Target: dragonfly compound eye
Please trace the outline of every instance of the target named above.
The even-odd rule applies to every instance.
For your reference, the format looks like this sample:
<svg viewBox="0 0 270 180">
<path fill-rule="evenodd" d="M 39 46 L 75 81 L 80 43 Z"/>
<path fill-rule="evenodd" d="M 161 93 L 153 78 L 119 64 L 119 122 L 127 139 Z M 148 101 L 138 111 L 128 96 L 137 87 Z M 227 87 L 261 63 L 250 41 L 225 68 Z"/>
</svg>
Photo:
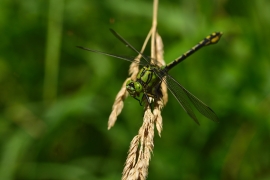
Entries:
<svg viewBox="0 0 270 180">
<path fill-rule="evenodd" d="M 134 81 L 132 80 L 128 80 L 126 84 L 126 88 L 127 90 L 131 95 L 136 93 L 136 89 L 134 83 Z"/>
<path fill-rule="evenodd" d="M 141 83 L 137 82 L 134 82 L 135 91 L 138 93 L 142 92 L 143 88 Z"/>
</svg>

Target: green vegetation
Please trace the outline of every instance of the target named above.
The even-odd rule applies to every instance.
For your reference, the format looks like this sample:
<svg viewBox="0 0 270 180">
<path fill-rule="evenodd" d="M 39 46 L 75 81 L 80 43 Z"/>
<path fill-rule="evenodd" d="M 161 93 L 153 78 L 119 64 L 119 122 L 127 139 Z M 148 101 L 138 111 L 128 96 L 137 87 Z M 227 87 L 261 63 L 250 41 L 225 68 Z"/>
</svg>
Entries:
<svg viewBox="0 0 270 180">
<path fill-rule="evenodd" d="M 79 0 L 73 1 L 69 0 L 45 1 L 14 1 L 2 0 L 0 8 L 0 126 L 0 179 L 7 180 L 76 179 L 85 180 L 94 179 L 105 180 L 120 179 L 130 142 L 137 132 L 142 123 L 143 108 L 139 106 L 137 101 L 130 97 L 125 102 L 125 106 L 114 127 L 108 132 L 107 124 L 114 98 L 128 75 L 129 63 L 121 60 L 83 51 L 74 46 L 78 45 L 119 55 L 136 56 L 131 50 L 127 48 L 110 33 L 109 28 L 114 29 L 132 44 L 135 48 L 140 49 L 152 23 L 152 1 L 97 0 L 87 1 Z M 148 180 L 171 179 L 213 180 L 220 179 L 270 179 L 270 144 L 270 50 L 270 36 L 268 32 L 270 27 L 269 2 L 265 0 L 251 1 L 210 1 L 186 0 L 184 1 L 159 1 L 158 31 L 163 39 L 165 54 L 165 61 L 169 63 L 186 51 L 205 36 L 215 31 L 222 31 L 224 34 L 217 45 L 204 48 L 171 70 L 170 74 L 186 88 L 212 108 L 220 119 L 220 123 L 215 123 L 196 113 L 201 125 L 199 126 L 185 113 L 170 93 L 169 101 L 163 111 L 163 129 L 161 139 L 156 132 L 154 152 L 150 164 Z M 145 54 L 150 54 L 149 47 Z"/>
</svg>

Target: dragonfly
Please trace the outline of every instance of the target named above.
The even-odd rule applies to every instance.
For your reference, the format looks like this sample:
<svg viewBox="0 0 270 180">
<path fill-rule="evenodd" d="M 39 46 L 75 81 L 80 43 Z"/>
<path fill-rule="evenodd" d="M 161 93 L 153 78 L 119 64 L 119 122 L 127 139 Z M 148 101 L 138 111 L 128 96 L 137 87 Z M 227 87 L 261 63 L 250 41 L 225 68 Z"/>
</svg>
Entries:
<svg viewBox="0 0 270 180">
<path fill-rule="evenodd" d="M 218 122 L 218 118 L 215 112 L 207 105 L 190 92 L 185 88 L 176 80 L 171 76 L 168 73 L 171 69 L 191 55 L 203 47 L 213 44 L 217 43 L 220 39 L 223 33 L 221 32 L 215 32 L 211 34 L 206 37 L 193 47 L 189 50 L 173 61 L 166 65 L 159 65 L 157 61 L 150 61 L 152 59 L 142 54 L 120 35 L 114 31 L 115 30 L 110 29 L 111 33 L 124 44 L 132 50 L 138 54 L 141 54 L 143 61 L 138 61 L 134 59 L 128 58 L 124 56 L 121 56 L 100 51 L 87 48 L 80 46 L 76 46 L 79 48 L 88 51 L 116 58 L 135 63 L 137 63 L 141 66 L 144 66 L 140 70 L 135 80 L 128 80 L 126 84 L 126 88 L 129 94 L 135 99 L 139 101 L 140 105 L 144 105 L 145 99 L 150 105 L 150 97 L 154 99 L 158 98 L 162 95 L 160 90 L 162 81 L 164 82 L 169 90 L 187 114 L 198 124 L 200 124 L 190 104 L 193 104 L 197 111 L 207 118 L 215 122 Z"/>
</svg>

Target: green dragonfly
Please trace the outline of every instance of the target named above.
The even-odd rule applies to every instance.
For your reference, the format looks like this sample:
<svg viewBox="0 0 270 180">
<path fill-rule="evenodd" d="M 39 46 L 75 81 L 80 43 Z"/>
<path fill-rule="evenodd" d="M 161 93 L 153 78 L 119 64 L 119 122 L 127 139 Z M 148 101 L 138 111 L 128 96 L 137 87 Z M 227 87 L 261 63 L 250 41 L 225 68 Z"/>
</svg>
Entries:
<svg viewBox="0 0 270 180">
<path fill-rule="evenodd" d="M 122 56 L 107 53 L 100 51 L 78 46 L 77 47 L 88 51 L 97 53 L 109 56 L 128 61 L 137 63 L 142 66 L 143 66 L 138 73 L 136 81 L 130 80 L 126 82 L 126 88 L 130 95 L 131 96 L 140 102 L 141 106 L 146 100 L 150 105 L 151 103 L 149 96 L 155 99 L 162 96 L 160 89 L 161 82 L 165 83 L 167 87 L 188 115 L 198 124 L 200 124 L 194 112 L 190 105 L 190 101 L 200 113 L 209 119 L 216 122 L 218 121 L 218 117 L 212 109 L 192 94 L 179 83 L 172 77 L 168 73 L 169 70 L 174 67 L 195 52 L 201 48 L 205 46 L 217 43 L 222 36 L 222 32 L 215 32 L 209 35 L 188 51 L 170 63 L 164 66 L 160 66 L 157 61 L 153 61 L 148 57 L 142 54 L 121 36 L 117 33 L 114 30 L 110 29 L 113 35 L 117 38 L 128 47 L 138 54 L 141 54 L 144 61 L 140 62 L 133 59 Z"/>
</svg>

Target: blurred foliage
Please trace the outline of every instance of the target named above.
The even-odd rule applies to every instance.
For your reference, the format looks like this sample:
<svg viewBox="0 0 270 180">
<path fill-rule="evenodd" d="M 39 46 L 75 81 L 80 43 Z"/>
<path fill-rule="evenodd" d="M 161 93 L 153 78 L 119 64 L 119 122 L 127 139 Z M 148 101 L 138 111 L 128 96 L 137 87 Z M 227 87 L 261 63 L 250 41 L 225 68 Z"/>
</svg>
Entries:
<svg viewBox="0 0 270 180">
<path fill-rule="evenodd" d="M 32 0 L 18 1 L 1 0 L 0 13 L 0 85 L 1 89 L 0 98 L 0 156 L 0 179 L 6 180 L 21 179 L 43 180 L 56 179 L 105 180 L 120 179 L 130 141 L 136 134 L 142 122 L 143 109 L 133 98 L 128 98 L 115 126 L 108 132 L 107 122 L 114 99 L 128 73 L 129 63 L 78 49 L 74 46 L 79 45 L 115 54 L 136 56 L 112 35 L 108 29 L 113 28 L 139 50 L 151 26 L 152 16 L 152 1 L 98 0 L 54 0 L 59 3 L 43 0 L 36 1 Z M 202 126 L 197 126 L 184 112 L 174 98 L 169 94 L 169 102 L 163 111 L 164 128 L 161 138 L 156 135 L 153 155 L 150 166 L 148 179 L 190 179 L 194 180 L 205 179 L 270 179 L 270 141 L 270 64 L 269 57 L 270 37 L 268 31 L 270 27 L 269 1 L 265 0 L 250 1 L 218 0 L 207 1 L 191 0 L 159 1 L 158 30 L 164 42 L 165 58 L 167 62 L 172 61 L 213 31 L 223 31 L 224 35 L 218 44 L 204 48 L 170 72 L 180 83 L 215 110 L 220 118 L 220 123 L 214 123 L 197 114 Z M 49 86 L 44 85 L 44 77 L 52 71 L 45 69 L 46 57 L 51 57 L 51 53 L 59 53 L 58 62 L 48 68 L 56 68 L 58 74 Z M 54 17 L 59 19 L 52 27 L 57 29 L 61 34 L 48 33 L 48 25 Z M 50 9 L 63 8 L 62 15 L 57 14 L 48 19 Z M 57 89 L 57 96 L 42 96 L 48 88 Z M 54 42 L 58 39 L 60 44 Z"/>
</svg>

